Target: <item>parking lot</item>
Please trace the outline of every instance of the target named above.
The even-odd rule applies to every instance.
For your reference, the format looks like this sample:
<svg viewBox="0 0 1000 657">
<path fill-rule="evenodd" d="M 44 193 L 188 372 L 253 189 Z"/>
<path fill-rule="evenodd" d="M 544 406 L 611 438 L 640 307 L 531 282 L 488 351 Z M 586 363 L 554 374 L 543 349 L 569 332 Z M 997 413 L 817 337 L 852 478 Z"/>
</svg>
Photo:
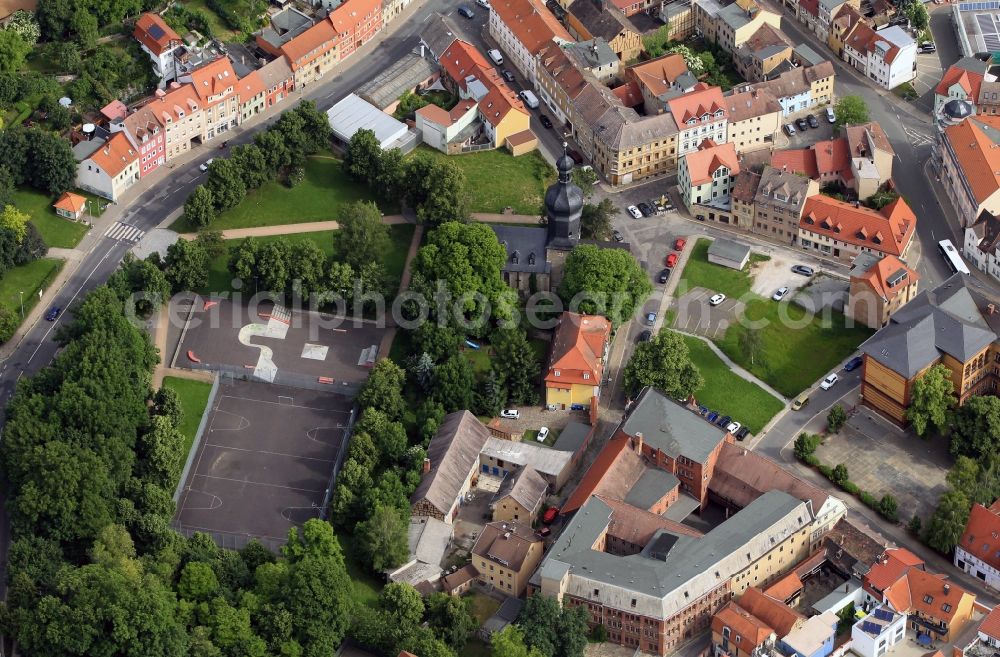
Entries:
<svg viewBox="0 0 1000 657">
<path fill-rule="evenodd" d="M 211 368 L 214 364 L 253 371 L 253 378 L 277 383 L 300 384 L 306 379 L 316 380 L 322 377 L 332 384 L 344 383 L 353 384 L 366 380 L 369 370 L 362 361 L 373 345 L 380 345 L 384 330 L 368 322 L 356 327 L 352 321 L 338 322 L 330 317 L 307 311 L 290 310 L 267 303 L 253 311 L 225 299 L 220 301 L 197 299 L 191 321 L 182 337 L 177 365 L 183 367 Z"/>
<path fill-rule="evenodd" d="M 685 332 L 698 334 L 713 339 L 721 339 L 725 334 L 726 330 L 738 320 L 745 308 L 745 304 L 740 300 L 728 298 L 718 305 L 712 306 L 708 301 L 716 292 L 696 286 L 676 300 L 673 308 L 676 312 L 673 327 Z"/>
<path fill-rule="evenodd" d="M 288 529 L 318 515 L 335 463 L 342 460 L 352 401 L 336 395 L 262 383 L 238 381 L 220 386 L 204 433 L 178 504 L 176 521 L 184 531 L 203 531 L 211 534 L 222 545 L 231 546 L 235 536 L 262 538 L 272 545 L 285 541 Z"/>
</svg>

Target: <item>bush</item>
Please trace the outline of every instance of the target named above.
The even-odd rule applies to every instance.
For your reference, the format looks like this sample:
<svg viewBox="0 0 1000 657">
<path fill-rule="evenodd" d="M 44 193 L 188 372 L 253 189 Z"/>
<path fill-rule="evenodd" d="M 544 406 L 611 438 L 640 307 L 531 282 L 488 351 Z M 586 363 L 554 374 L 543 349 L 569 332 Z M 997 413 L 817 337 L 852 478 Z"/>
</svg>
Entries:
<svg viewBox="0 0 1000 657">
<path fill-rule="evenodd" d="M 873 495 L 867 491 L 860 491 L 859 497 L 862 503 L 871 508 L 877 510 L 877 502 Z"/>
<path fill-rule="evenodd" d="M 802 459 L 807 465 L 814 467 L 820 467 L 821 463 L 818 457 L 813 454 L 809 454 Z"/>
<path fill-rule="evenodd" d="M 838 486 L 843 490 L 848 493 L 853 495 L 857 495 L 861 492 L 858 486 L 854 483 L 849 480 L 838 483 Z"/>
<path fill-rule="evenodd" d="M 831 480 L 838 485 L 842 485 L 849 480 L 849 473 L 846 464 L 840 463 L 833 468 L 831 476 Z"/>
<path fill-rule="evenodd" d="M 847 414 L 843 407 L 839 403 L 830 409 L 827 419 L 828 424 L 828 428 L 831 433 L 838 433 L 847 421 Z"/>
<path fill-rule="evenodd" d="M 910 520 L 908 524 L 908 529 L 913 533 L 919 537 L 922 529 L 922 521 L 920 517 L 915 513 Z"/>
<path fill-rule="evenodd" d="M 891 522 L 895 522 L 898 521 L 898 503 L 892 495 L 886 493 L 879 502 L 877 510 L 882 517 Z"/>
<path fill-rule="evenodd" d="M 305 179 L 305 169 L 301 166 L 295 166 L 290 169 L 287 174 L 285 179 L 286 187 L 293 188 L 302 183 Z"/>
<path fill-rule="evenodd" d="M 818 462 L 816 466 L 821 474 L 828 479 L 833 480 L 833 473 L 832 469 L 828 466 Z"/>
<path fill-rule="evenodd" d="M 795 439 L 794 446 L 794 452 L 797 458 L 806 462 L 807 457 L 813 454 L 821 441 L 821 436 L 814 434 L 802 433 L 799 437 Z"/>
</svg>

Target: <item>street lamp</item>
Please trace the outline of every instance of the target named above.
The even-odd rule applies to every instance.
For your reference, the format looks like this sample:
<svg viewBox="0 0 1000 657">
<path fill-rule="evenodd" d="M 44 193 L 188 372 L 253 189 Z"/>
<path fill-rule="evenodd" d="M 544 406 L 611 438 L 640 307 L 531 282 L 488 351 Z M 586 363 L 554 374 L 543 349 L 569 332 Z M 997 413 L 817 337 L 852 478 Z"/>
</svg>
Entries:
<svg viewBox="0 0 1000 657">
<path fill-rule="evenodd" d="M 22 319 L 23 322 L 24 320 L 23 296 L 24 292 L 23 291 L 19 291 L 20 300 L 20 304 Z"/>
</svg>

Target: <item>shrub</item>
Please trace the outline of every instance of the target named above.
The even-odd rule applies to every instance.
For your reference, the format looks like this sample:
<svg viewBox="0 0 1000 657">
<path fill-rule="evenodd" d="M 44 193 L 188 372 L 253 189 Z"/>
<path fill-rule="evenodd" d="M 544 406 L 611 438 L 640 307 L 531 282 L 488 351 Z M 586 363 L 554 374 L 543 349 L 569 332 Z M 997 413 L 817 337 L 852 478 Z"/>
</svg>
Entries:
<svg viewBox="0 0 1000 657">
<path fill-rule="evenodd" d="M 867 491 L 860 491 L 859 497 L 863 504 L 869 507 L 877 510 L 877 502 L 872 494 Z"/>
<path fill-rule="evenodd" d="M 832 406 L 827 416 L 828 428 L 831 433 L 838 433 L 847 421 L 847 414 L 843 407 L 839 404 Z"/>
<path fill-rule="evenodd" d="M 877 510 L 880 515 L 887 520 L 891 522 L 896 522 L 898 519 L 898 504 L 894 497 L 889 494 L 885 494 L 879 502 Z"/>
<path fill-rule="evenodd" d="M 915 513 L 910 520 L 908 524 L 908 529 L 913 533 L 918 536 L 920 535 L 922 528 L 922 521 L 920 517 Z"/>
<path fill-rule="evenodd" d="M 833 468 L 831 479 L 835 484 L 840 485 L 849 480 L 849 473 L 846 464 L 840 463 Z"/>
<path fill-rule="evenodd" d="M 808 456 L 813 454 L 821 441 L 821 437 L 816 434 L 803 433 L 795 439 L 794 446 L 794 453 L 798 459 L 805 461 Z"/>
<path fill-rule="evenodd" d="M 302 183 L 305 179 L 305 171 L 303 167 L 299 166 L 295 166 L 290 169 L 287 174 L 285 180 L 286 184 L 289 188 L 293 188 Z"/>
<path fill-rule="evenodd" d="M 832 481 L 833 479 L 832 469 L 828 466 L 819 462 L 816 467 L 817 467 L 821 474 Z"/>
<path fill-rule="evenodd" d="M 821 465 L 819 458 L 813 454 L 809 454 L 802 459 L 806 464 L 813 467 L 817 467 Z"/>
<path fill-rule="evenodd" d="M 853 495 L 857 495 L 861 492 L 858 486 L 854 483 L 849 480 L 838 483 L 839 487 L 846 492 Z"/>
</svg>

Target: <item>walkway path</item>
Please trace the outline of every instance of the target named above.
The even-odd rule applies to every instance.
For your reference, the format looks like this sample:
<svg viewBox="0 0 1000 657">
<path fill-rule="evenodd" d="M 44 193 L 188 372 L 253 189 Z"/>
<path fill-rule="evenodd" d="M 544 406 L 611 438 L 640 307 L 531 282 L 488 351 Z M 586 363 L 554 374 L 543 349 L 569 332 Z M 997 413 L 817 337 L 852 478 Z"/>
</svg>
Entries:
<svg viewBox="0 0 1000 657">
<path fill-rule="evenodd" d="M 785 397 L 757 377 L 734 362 L 712 341 L 702 336 L 673 328 L 669 329 L 684 335 L 696 338 L 706 343 L 710 348 L 727 366 L 733 373 L 742 378 L 761 387 L 770 394 L 784 402 Z"/>
<path fill-rule="evenodd" d="M 399 289 L 397 295 L 407 290 L 411 279 L 411 266 L 422 241 L 424 230 L 424 225 L 417 225 L 409 248 L 400 281 Z M 398 329 L 391 312 L 387 317 L 387 328 L 380 345 L 378 359 L 388 358 L 392 343 L 396 336 Z M 402 366 L 402 362 L 396 364 Z"/>
</svg>

